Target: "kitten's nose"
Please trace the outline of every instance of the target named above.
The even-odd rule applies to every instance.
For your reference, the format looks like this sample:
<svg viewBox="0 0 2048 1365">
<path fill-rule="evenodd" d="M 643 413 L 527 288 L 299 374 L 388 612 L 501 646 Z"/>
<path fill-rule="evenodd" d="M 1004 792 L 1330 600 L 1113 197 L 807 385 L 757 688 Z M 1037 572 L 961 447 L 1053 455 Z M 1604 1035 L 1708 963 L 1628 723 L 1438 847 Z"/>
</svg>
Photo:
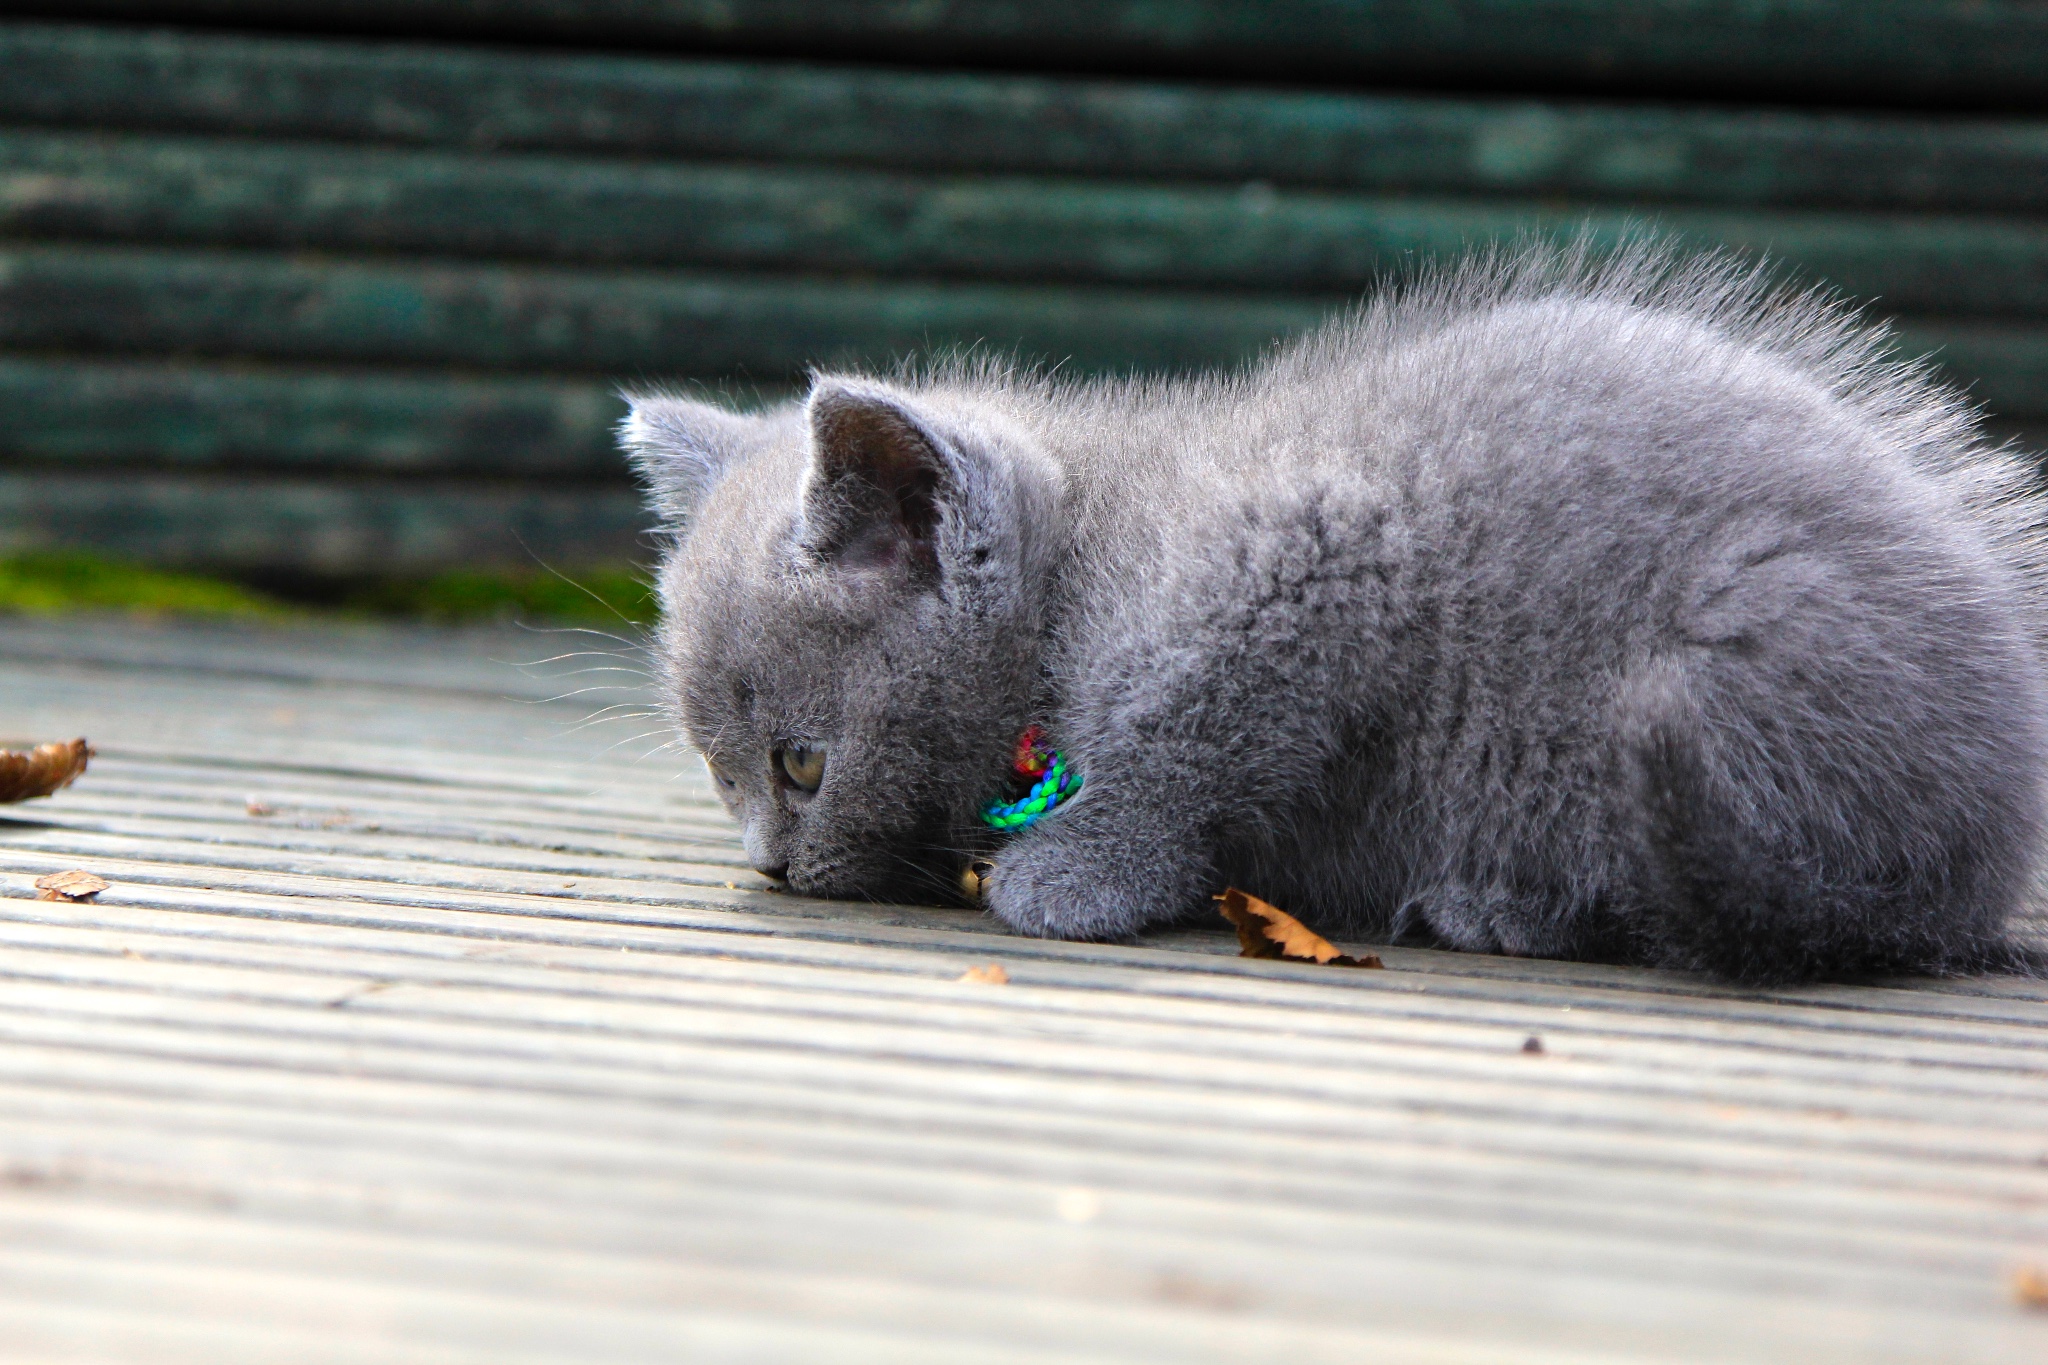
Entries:
<svg viewBox="0 0 2048 1365">
<path fill-rule="evenodd" d="M 749 821 L 742 831 L 742 844 L 749 862 L 761 875 L 779 881 L 786 880 L 788 861 L 786 854 L 778 858 L 771 849 L 770 842 L 765 833 L 757 823 Z"/>
</svg>

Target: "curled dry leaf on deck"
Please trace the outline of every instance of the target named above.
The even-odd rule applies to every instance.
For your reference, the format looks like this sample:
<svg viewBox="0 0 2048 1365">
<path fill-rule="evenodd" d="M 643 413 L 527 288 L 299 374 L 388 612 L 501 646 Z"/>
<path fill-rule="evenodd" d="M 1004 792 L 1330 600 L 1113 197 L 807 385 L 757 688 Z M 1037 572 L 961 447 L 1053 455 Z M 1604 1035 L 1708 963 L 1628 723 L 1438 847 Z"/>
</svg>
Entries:
<svg viewBox="0 0 2048 1365">
<path fill-rule="evenodd" d="M 999 963 L 972 966 L 955 980 L 962 982 L 998 985 L 1009 983 L 1009 976 L 1005 968 Z"/>
<path fill-rule="evenodd" d="M 1236 929 L 1242 956 L 1312 962 L 1330 966 L 1381 968 L 1384 964 L 1376 954 L 1357 958 L 1345 954 L 1285 912 L 1234 887 L 1212 898 L 1219 902 L 1222 914 Z"/>
<path fill-rule="evenodd" d="M 68 870 L 39 877 L 34 884 L 38 891 L 38 899 L 50 901 L 81 902 L 90 900 L 111 885 L 108 881 L 94 874 L 81 870 Z"/>
<path fill-rule="evenodd" d="M 2011 1285 L 2015 1299 L 2023 1306 L 2037 1310 L 2048 1310 L 2048 1271 L 2037 1265 L 2023 1265 L 2013 1273 Z"/>
<path fill-rule="evenodd" d="M 25 751 L 0 749 L 0 803 L 9 803 L 49 796 L 69 785 L 85 771 L 93 751 L 83 737 L 71 741 L 46 743 Z"/>
</svg>

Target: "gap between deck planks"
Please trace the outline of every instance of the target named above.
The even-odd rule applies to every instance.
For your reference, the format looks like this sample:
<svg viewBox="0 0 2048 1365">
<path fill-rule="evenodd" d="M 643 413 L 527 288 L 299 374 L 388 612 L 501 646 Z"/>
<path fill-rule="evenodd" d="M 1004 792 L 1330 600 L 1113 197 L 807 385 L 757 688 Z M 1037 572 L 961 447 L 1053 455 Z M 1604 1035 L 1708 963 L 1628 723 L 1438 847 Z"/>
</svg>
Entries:
<svg viewBox="0 0 2048 1365">
<path fill-rule="evenodd" d="M 1184 930 L 1117 947 L 1020 941 L 971 912 L 814 902 L 766 891 L 686 756 L 664 751 L 653 719 L 581 725 L 600 705 L 646 710 L 629 646 L 592 636 L 351 628 L 259 629 L 0 621 L 0 733 L 15 741 L 88 733 L 102 754 L 77 788 L 0 816 L 0 1359 L 1140 1361 L 2010 1361 L 2048 1356 L 2048 1319 L 2011 1298 L 2013 1269 L 2048 1257 L 2048 986 L 2008 978 L 1743 993 L 1668 974 L 1394 949 L 1383 973 L 1240 960 L 1224 931 Z M 78 865 L 115 883 L 93 904 L 35 901 L 34 877 Z M 1007 965 L 1009 986 L 955 980 L 988 960 Z"/>
</svg>

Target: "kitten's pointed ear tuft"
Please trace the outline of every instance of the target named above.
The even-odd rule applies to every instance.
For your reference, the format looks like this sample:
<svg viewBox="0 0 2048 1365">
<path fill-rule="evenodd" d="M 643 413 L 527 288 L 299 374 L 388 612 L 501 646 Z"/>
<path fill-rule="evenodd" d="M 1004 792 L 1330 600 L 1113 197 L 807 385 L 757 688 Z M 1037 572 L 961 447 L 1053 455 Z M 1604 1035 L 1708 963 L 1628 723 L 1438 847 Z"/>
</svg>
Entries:
<svg viewBox="0 0 2048 1365">
<path fill-rule="evenodd" d="M 618 440 L 645 486 L 650 507 L 668 524 L 686 525 L 709 490 L 749 450 L 761 419 L 671 395 L 626 395 L 631 411 L 618 427 Z"/>
<path fill-rule="evenodd" d="M 949 481 L 946 443 L 905 401 L 877 387 L 837 380 L 819 382 L 806 408 L 813 440 L 813 458 L 805 499 L 806 542 L 819 557 L 854 567 L 905 567 L 916 577 L 936 572 L 935 538 Z"/>
</svg>

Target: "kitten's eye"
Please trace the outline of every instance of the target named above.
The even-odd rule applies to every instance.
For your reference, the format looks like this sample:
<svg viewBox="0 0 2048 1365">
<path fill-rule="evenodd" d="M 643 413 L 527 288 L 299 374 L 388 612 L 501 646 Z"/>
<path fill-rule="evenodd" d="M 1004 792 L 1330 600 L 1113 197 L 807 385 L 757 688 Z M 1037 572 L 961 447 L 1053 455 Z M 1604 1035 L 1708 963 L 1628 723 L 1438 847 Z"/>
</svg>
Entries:
<svg viewBox="0 0 2048 1365">
<path fill-rule="evenodd" d="M 704 761 L 706 767 L 710 774 L 721 787 L 729 790 L 736 787 L 736 783 L 717 763 L 706 757 Z"/>
<path fill-rule="evenodd" d="M 815 792 L 821 784 L 826 760 L 826 750 L 822 747 L 787 746 L 778 750 L 778 760 L 782 773 L 793 786 L 805 792 Z"/>
</svg>

